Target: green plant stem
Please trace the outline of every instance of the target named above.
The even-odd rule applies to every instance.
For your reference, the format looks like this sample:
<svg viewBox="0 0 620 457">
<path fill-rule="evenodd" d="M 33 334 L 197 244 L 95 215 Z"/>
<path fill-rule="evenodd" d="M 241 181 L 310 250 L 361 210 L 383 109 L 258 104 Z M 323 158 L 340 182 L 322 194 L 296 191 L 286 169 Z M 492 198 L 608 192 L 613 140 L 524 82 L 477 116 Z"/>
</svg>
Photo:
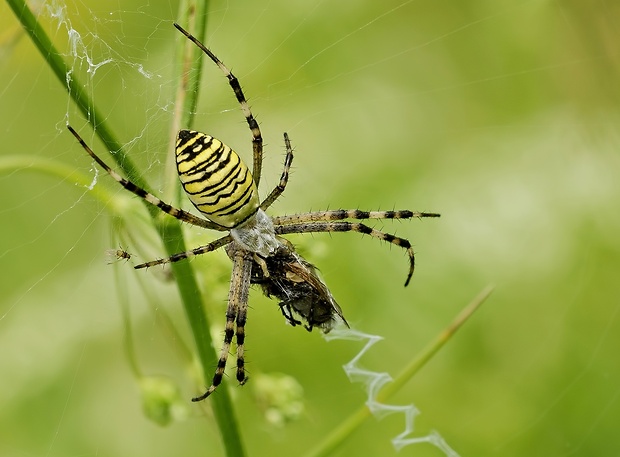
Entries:
<svg viewBox="0 0 620 457">
<path fill-rule="evenodd" d="M 111 155 L 118 165 L 132 181 L 139 185 L 145 184 L 140 178 L 134 165 L 123 151 L 122 145 L 112 133 L 104 119 L 94 105 L 81 84 L 72 76 L 68 78 L 67 75 L 71 75 L 70 70 L 26 3 L 22 0 L 6 0 L 12 9 L 28 35 L 39 51 L 58 80 L 68 91 L 72 99 L 83 114 L 96 129 L 96 132 L 109 151 L 116 151 L 120 153 Z"/>
<path fill-rule="evenodd" d="M 6 0 L 27 33 L 59 81 L 68 91 L 72 99 L 93 127 L 96 133 L 103 142 L 108 150 L 118 152 L 111 156 L 127 176 L 138 186 L 148 189 L 148 187 L 124 152 L 122 147 L 105 121 L 106 117 L 101 115 L 82 86 L 74 77 L 67 78 L 71 73 L 61 56 L 24 0 Z M 216 364 L 217 356 L 211 342 L 208 319 L 204 312 L 200 292 L 189 262 L 178 262 L 171 265 L 196 346 L 206 380 L 211 376 L 209 368 Z M 209 401 L 214 410 L 216 420 L 227 456 L 241 456 L 245 455 L 239 429 L 228 390 L 222 387 Z M 169 255 L 186 250 L 179 221 L 164 216 L 156 207 L 145 203 L 156 228 Z M 205 447 L 205 453 L 210 451 Z"/>
<path fill-rule="evenodd" d="M 44 174 L 64 180 L 71 184 L 86 188 L 92 184 L 93 180 L 92 176 L 88 176 L 67 165 L 48 159 L 31 156 L 26 157 L 22 156 L 7 156 L 0 158 L 0 174 L 19 170 L 35 172 Z M 101 186 L 94 186 L 91 190 L 95 198 L 108 207 L 111 201 L 114 201 L 114 195 Z"/>
<path fill-rule="evenodd" d="M 120 307 L 123 323 L 124 330 L 123 333 L 123 344 L 125 349 L 125 353 L 131 369 L 134 375 L 138 379 L 142 379 L 143 375 L 138 362 L 137 355 L 134 343 L 133 330 L 131 319 L 130 304 L 128 298 L 128 293 L 126 281 L 120 270 L 119 265 L 114 265 L 113 269 L 114 273 L 117 295 Z"/>
<path fill-rule="evenodd" d="M 385 385 L 375 398 L 377 402 L 384 403 L 404 386 L 445 344 L 463 324 L 489 296 L 493 290 L 493 286 L 487 286 L 459 313 L 455 319 L 426 346 L 405 368 L 393 381 Z M 320 457 L 330 455 L 337 448 L 368 418 L 373 414 L 365 405 L 349 417 L 312 451 L 305 456 L 310 457 Z"/>
</svg>

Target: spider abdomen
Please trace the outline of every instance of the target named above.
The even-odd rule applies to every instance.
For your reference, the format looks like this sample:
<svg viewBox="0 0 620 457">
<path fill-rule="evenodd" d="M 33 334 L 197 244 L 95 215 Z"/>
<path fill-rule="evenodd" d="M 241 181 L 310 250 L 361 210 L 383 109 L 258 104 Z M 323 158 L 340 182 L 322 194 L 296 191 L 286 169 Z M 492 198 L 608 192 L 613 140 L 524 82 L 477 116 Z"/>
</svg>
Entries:
<svg viewBox="0 0 620 457">
<path fill-rule="evenodd" d="M 244 222 L 258 210 L 259 204 L 258 192 L 251 173 L 247 166 L 233 150 L 215 138 L 200 132 L 187 130 L 180 130 L 177 137 L 176 152 L 177 170 L 184 189 L 190 200 L 201 213 L 210 220 L 224 227 L 233 228 Z"/>
</svg>

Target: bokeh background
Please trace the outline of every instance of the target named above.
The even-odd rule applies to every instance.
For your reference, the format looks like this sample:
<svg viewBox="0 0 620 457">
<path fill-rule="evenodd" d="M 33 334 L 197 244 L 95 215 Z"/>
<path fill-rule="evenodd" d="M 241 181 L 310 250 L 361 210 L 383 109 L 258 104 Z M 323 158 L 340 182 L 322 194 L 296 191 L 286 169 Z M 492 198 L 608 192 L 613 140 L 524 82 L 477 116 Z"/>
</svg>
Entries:
<svg viewBox="0 0 620 457">
<path fill-rule="evenodd" d="M 304 255 L 317 264 L 350 323 L 362 331 L 385 337 L 362 359 L 365 367 L 395 375 L 488 283 L 497 285 L 492 297 L 392 402 L 417 405 L 416 434 L 437 430 L 459 455 L 537 455 L 606 456 L 620 453 L 619 275 L 620 117 L 618 82 L 620 6 L 612 2 L 483 0 L 306 3 L 276 0 L 268 2 L 212 2 L 206 42 L 240 78 L 266 140 L 264 184 L 272 186 L 279 177 L 284 150 L 281 132 L 288 131 L 296 148 L 295 166 L 286 194 L 272 209 L 276 214 L 328 208 L 407 209 L 442 212 L 442 219 L 379 223 L 374 226 L 412 240 L 419 264 L 409 289 L 402 288 L 408 264 L 401 250 L 353 233 L 294 237 Z M 4 3 L 0 5 L 0 196 L 0 454 L 8 456 L 125 455 L 222 455 L 222 446 L 208 405 L 186 405 L 185 418 L 162 429 L 142 414 L 139 387 L 127 358 L 123 309 L 130 309 L 135 353 L 142 374 L 170 377 L 185 401 L 199 390 L 180 345 L 192 346 L 173 282 L 159 269 L 135 274 L 129 261 L 106 263 L 105 251 L 123 246 L 140 262 L 164 254 L 140 204 L 99 173 L 63 126 L 69 120 L 105 158 L 105 151 Z M 168 155 L 173 93 L 176 3 L 67 1 L 37 4 L 41 22 L 155 190 L 165 192 L 161 171 Z M 266 421 L 252 380 L 242 389 L 229 380 L 249 455 L 303 455 L 366 401 L 363 387 L 349 382 L 341 368 L 362 346 L 356 342 L 332 342 L 285 325 L 275 302 L 266 299 L 256 289 L 251 296 L 247 349 L 250 375 L 285 373 L 303 387 L 303 413 L 282 427 Z M 220 138 L 249 160 L 249 133 L 224 77 L 206 63 L 195 126 Z M 224 252 L 194 260 L 219 345 L 230 268 Z M 401 415 L 378 420 L 371 418 L 341 446 L 338 455 L 393 455 L 390 440 L 405 427 Z M 41 158 L 65 165 L 77 175 L 41 173 L 37 164 Z M 439 450 L 424 444 L 404 448 L 399 455 L 436 456 Z M 101 198 L 77 181 L 83 175 L 108 192 Z M 188 228 L 187 237 L 195 245 L 214 237 Z M 85 47 L 72 49 L 68 29 L 79 32 Z M 178 333 L 167 331 L 166 318 L 173 322 Z"/>
</svg>

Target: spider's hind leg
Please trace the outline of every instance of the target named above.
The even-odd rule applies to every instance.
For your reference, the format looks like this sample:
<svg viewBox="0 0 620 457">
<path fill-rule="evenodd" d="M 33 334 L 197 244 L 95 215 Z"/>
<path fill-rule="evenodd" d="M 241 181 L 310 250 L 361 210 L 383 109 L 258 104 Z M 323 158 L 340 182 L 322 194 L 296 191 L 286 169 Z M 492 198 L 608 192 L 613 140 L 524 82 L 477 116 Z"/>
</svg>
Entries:
<svg viewBox="0 0 620 457">
<path fill-rule="evenodd" d="M 228 80 L 229 84 L 232 89 L 244 115 L 252 135 L 253 155 L 253 166 L 252 175 L 256 185 L 258 187 L 260 181 L 263 155 L 263 141 L 261 131 L 258 123 L 254 117 L 237 78 L 232 73 L 215 54 L 196 38 L 184 29 L 178 24 L 174 22 L 174 26 L 199 48 L 217 65 L 224 74 Z"/>
<path fill-rule="evenodd" d="M 94 152 L 71 126 L 67 124 L 68 129 L 78 141 L 84 150 L 116 181 L 124 188 L 154 206 L 158 208 L 163 212 L 177 219 L 195 226 L 221 231 L 227 228 L 208 220 L 197 217 L 186 211 L 178 209 L 163 201 L 146 190 L 135 184 L 131 181 L 120 176 L 117 172 L 112 169 L 98 156 Z"/>
</svg>

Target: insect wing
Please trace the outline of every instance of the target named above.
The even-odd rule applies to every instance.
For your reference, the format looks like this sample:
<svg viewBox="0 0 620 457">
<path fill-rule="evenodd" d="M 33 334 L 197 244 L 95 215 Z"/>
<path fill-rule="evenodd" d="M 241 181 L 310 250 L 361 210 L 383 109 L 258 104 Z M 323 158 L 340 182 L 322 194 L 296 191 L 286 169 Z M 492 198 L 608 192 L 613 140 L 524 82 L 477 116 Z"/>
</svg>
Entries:
<svg viewBox="0 0 620 457">
<path fill-rule="evenodd" d="M 287 278 L 296 281 L 304 282 L 308 284 L 318 293 L 321 298 L 321 303 L 328 303 L 331 307 L 331 311 L 335 312 L 348 328 L 349 325 L 343 315 L 340 307 L 335 300 L 327 287 L 317 275 L 315 267 L 311 264 L 302 259 L 298 259 L 302 260 L 285 264 L 285 268 L 287 271 Z"/>
</svg>

